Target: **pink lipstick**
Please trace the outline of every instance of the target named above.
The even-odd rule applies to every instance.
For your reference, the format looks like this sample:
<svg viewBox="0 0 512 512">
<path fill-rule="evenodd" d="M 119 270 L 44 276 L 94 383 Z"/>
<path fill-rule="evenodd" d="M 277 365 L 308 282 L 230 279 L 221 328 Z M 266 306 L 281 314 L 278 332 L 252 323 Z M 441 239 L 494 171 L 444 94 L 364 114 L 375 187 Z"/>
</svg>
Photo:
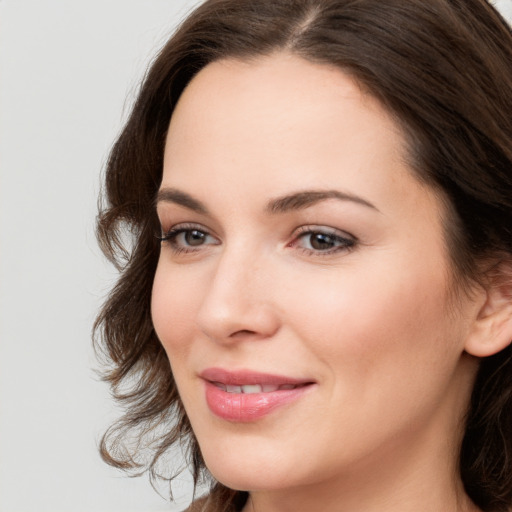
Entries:
<svg viewBox="0 0 512 512">
<path fill-rule="evenodd" d="M 201 373 L 200 377 L 205 381 L 206 401 L 212 413 L 221 418 L 233 422 L 248 422 L 255 421 L 269 414 L 276 409 L 300 398 L 314 383 L 310 380 L 305 380 L 244 370 L 238 371 L 230 371 L 218 368 L 209 368 Z"/>
</svg>

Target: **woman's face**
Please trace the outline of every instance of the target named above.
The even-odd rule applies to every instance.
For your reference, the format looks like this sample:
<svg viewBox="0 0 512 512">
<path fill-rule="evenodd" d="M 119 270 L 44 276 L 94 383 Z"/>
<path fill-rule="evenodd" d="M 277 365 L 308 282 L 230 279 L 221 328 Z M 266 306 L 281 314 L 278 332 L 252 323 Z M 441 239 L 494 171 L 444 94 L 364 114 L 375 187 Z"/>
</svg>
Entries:
<svg viewBox="0 0 512 512">
<path fill-rule="evenodd" d="M 201 71 L 186 89 L 172 117 L 166 143 L 163 178 L 157 207 L 164 237 L 153 289 L 152 312 L 155 329 L 168 355 L 179 391 L 205 460 L 214 477 L 232 488 L 250 490 L 292 489 L 380 471 L 382 479 L 401 470 L 411 479 L 411 464 L 422 465 L 423 471 L 454 454 L 460 431 L 459 426 L 474 378 L 475 364 L 463 353 L 476 305 L 461 295 L 455 306 L 449 298 L 453 284 L 442 228 L 443 206 L 434 192 L 416 180 L 407 165 L 402 134 L 377 101 L 339 70 L 281 53 L 247 63 L 233 60 L 213 63 Z"/>
</svg>

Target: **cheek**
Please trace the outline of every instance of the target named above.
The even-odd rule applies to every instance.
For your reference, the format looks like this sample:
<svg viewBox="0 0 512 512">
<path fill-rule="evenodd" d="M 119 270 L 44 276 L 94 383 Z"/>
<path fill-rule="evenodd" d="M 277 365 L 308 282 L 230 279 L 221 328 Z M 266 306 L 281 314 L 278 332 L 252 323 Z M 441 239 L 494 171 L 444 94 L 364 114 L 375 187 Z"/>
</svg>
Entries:
<svg viewBox="0 0 512 512">
<path fill-rule="evenodd" d="M 393 265 L 377 265 L 346 269 L 334 278 L 327 275 L 320 279 L 302 280 L 304 294 L 290 293 L 282 299 L 293 316 L 300 338 L 309 340 L 310 348 L 317 357 L 334 369 L 333 361 L 337 361 L 351 373 L 362 376 L 375 371 L 377 367 L 399 368 L 402 363 L 407 371 L 414 364 L 418 372 L 430 370 L 429 364 L 442 359 L 449 348 L 448 338 L 452 337 L 453 330 L 448 320 L 446 276 L 442 265 L 425 270 L 410 262 L 399 265 L 396 258 Z"/>
<path fill-rule="evenodd" d="M 190 349 L 190 343 L 195 323 L 194 319 L 199 303 L 200 292 L 198 293 L 197 285 L 192 286 L 191 283 L 201 283 L 198 276 L 189 278 L 186 272 L 171 272 L 165 262 L 159 261 L 153 285 L 151 307 L 152 319 L 155 330 L 172 363 L 175 359 L 185 357 Z"/>
</svg>

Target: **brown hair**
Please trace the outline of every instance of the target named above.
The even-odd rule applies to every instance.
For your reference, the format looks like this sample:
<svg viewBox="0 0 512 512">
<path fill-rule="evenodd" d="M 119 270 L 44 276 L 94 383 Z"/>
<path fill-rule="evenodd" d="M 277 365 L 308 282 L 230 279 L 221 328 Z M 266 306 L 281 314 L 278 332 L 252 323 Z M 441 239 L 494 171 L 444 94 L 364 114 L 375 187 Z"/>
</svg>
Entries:
<svg viewBox="0 0 512 512">
<path fill-rule="evenodd" d="M 447 223 L 447 238 L 456 274 L 468 282 L 478 278 L 478 262 L 492 254 L 512 258 L 512 34 L 509 26 L 485 0 L 209 0 L 194 11 L 159 53 L 147 72 L 134 108 L 108 159 L 105 180 L 105 203 L 98 218 L 98 236 L 104 252 L 120 270 L 120 278 L 96 320 L 97 345 L 107 364 L 104 377 L 112 386 L 114 396 L 127 411 L 104 435 L 100 449 L 105 460 L 115 466 L 141 473 L 148 470 L 151 477 L 165 476 L 158 467 L 173 444 L 185 445 L 196 482 L 207 473 L 194 435 L 181 403 L 166 356 L 152 326 L 150 311 L 151 288 L 159 255 L 154 199 L 161 181 L 165 138 L 170 118 L 181 93 L 196 73 L 213 61 L 225 58 L 249 59 L 284 49 L 313 62 L 334 64 L 353 77 L 384 104 L 401 125 L 408 139 L 411 164 L 420 179 L 443 192 L 453 211 Z M 503 511 L 512 505 L 512 361 L 509 347 L 498 354 L 482 360 L 473 394 L 460 456 L 460 470 L 468 496 L 485 511 Z M 216 484 L 210 498 L 221 504 L 218 509 L 237 510 L 247 496 Z"/>
</svg>

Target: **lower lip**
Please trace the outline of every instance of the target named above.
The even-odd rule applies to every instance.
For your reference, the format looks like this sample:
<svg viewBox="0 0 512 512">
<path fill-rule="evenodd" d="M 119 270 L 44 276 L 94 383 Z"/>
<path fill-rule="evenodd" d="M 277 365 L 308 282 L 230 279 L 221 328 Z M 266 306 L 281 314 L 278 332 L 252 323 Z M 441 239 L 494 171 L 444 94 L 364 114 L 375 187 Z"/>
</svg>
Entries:
<svg viewBox="0 0 512 512">
<path fill-rule="evenodd" d="M 213 414 L 225 420 L 233 422 L 248 422 L 255 421 L 266 416 L 275 410 L 292 402 L 298 399 L 307 391 L 311 388 L 311 385 L 306 385 L 288 390 L 280 390 L 272 392 L 248 394 L 240 393 L 229 393 L 206 381 L 206 401 L 209 408 Z"/>
</svg>

